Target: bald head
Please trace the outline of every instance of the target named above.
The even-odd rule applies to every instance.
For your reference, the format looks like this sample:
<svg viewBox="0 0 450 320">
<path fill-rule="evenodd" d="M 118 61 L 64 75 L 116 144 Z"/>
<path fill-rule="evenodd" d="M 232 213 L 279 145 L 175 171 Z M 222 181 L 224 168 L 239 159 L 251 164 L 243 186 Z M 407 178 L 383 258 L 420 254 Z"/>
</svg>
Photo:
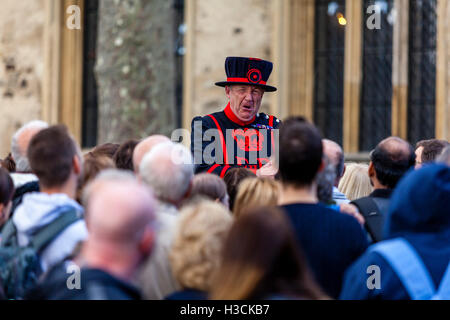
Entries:
<svg viewBox="0 0 450 320">
<path fill-rule="evenodd" d="M 371 164 L 369 170 L 369 176 L 373 166 L 376 175 L 372 174 L 371 178 L 376 178 L 380 185 L 387 188 L 394 189 L 398 182 L 409 169 L 415 165 L 415 155 L 412 146 L 404 140 L 398 137 L 389 137 L 378 144 L 371 154 Z"/>
<path fill-rule="evenodd" d="M 336 187 L 339 183 L 340 178 L 343 176 L 344 172 L 344 154 L 342 148 L 335 142 L 327 139 L 323 139 L 322 142 L 324 155 L 328 158 L 330 162 L 336 169 L 336 178 L 335 185 Z"/>
<path fill-rule="evenodd" d="M 145 155 L 146 154 L 152 150 L 155 146 L 161 143 L 168 142 L 171 140 L 167 137 L 162 135 L 155 135 L 147 138 L 143 140 L 138 144 L 134 150 L 133 155 L 133 163 L 135 170 L 136 173 L 138 173 L 141 162 Z"/>
<path fill-rule="evenodd" d="M 155 201 L 151 193 L 146 187 L 138 183 L 136 179 L 130 175 L 126 175 L 116 171 L 105 171 L 88 187 L 87 192 L 89 193 L 88 200 L 86 204 L 86 220 L 90 235 L 90 241 L 95 241 L 109 244 L 109 245 L 122 247 L 128 245 L 135 246 L 140 242 L 143 235 L 154 220 L 155 205 Z"/>
<path fill-rule="evenodd" d="M 378 148 L 384 149 L 389 156 L 392 161 L 399 161 L 403 160 L 408 159 L 411 155 L 412 148 L 410 144 L 404 140 L 398 137 L 390 137 L 378 143 Z"/>
<path fill-rule="evenodd" d="M 158 145 L 149 152 L 145 156 L 141 163 L 139 170 L 139 177 L 144 183 L 150 186 L 159 200 L 177 205 L 187 196 L 190 190 L 194 173 L 193 161 L 191 153 L 187 148 L 180 144 L 176 144 L 171 142 L 167 142 Z"/>
</svg>

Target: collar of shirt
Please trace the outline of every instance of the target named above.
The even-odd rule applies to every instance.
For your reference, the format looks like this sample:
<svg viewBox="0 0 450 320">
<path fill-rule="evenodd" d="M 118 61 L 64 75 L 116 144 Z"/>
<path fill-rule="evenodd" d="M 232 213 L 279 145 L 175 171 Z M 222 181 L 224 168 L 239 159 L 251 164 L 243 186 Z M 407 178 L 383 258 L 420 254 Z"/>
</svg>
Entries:
<svg viewBox="0 0 450 320">
<path fill-rule="evenodd" d="M 231 107 L 229 102 L 228 104 L 224 111 L 226 116 L 233 122 L 242 126 L 246 126 L 253 123 L 256 119 L 256 115 L 252 120 L 245 122 L 241 121 L 234 113 Z"/>
<path fill-rule="evenodd" d="M 370 197 L 383 198 L 390 198 L 392 194 L 393 190 L 391 189 L 375 189 L 370 195 Z"/>
</svg>

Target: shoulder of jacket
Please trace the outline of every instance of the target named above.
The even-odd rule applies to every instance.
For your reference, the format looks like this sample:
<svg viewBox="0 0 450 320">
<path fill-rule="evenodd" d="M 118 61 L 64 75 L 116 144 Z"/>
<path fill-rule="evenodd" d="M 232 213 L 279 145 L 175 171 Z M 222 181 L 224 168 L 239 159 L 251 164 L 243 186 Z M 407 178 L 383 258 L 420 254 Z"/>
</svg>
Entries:
<svg viewBox="0 0 450 320">
<path fill-rule="evenodd" d="M 202 124 L 207 126 L 210 127 L 216 127 L 215 122 L 216 121 L 221 121 L 219 120 L 223 119 L 224 115 L 223 111 L 221 112 L 217 112 L 209 114 L 202 116 L 198 116 L 193 118 L 192 123 L 192 127 L 196 121 L 198 121 L 202 122 Z"/>
<path fill-rule="evenodd" d="M 272 118 L 273 116 L 273 126 L 276 127 L 280 125 L 281 123 L 281 119 L 280 121 L 277 117 L 263 113 L 258 113 L 256 116 L 256 121 L 257 121 L 264 124 L 269 124 L 271 116 Z"/>
</svg>

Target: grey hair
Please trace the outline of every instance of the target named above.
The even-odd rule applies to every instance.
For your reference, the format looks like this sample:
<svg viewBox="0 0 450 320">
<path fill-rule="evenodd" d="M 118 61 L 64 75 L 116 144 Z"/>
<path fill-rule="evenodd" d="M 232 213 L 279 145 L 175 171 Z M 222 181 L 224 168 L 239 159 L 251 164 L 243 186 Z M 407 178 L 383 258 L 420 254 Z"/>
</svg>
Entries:
<svg viewBox="0 0 450 320">
<path fill-rule="evenodd" d="M 323 171 L 319 172 L 317 176 L 317 194 L 319 201 L 325 204 L 329 204 L 333 202 L 332 193 L 333 195 L 333 188 L 334 182 L 336 178 L 336 169 L 329 159 L 329 158 L 324 155 L 324 159 L 326 165 Z"/>
<path fill-rule="evenodd" d="M 87 208 L 89 200 L 95 186 L 100 183 L 123 182 L 137 182 L 136 177 L 130 172 L 124 170 L 112 169 L 107 169 L 100 172 L 94 180 L 89 183 L 84 189 L 82 195 L 82 203 L 85 209 Z"/>
<path fill-rule="evenodd" d="M 436 158 L 436 162 L 441 163 L 448 164 L 446 165 L 450 166 L 450 146 L 446 146 L 448 147 L 444 148 L 440 155 Z"/>
<path fill-rule="evenodd" d="M 12 138 L 11 145 L 11 153 L 14 160 L 16 164 L 16 170 L 19 172 L 30 172 L 32 171 L 27 155 L 27 150 L 21 150 L 19 142 L 20 138 L 24 132 L 34 129 L 46 129 L 50 126 L 46 122 L 39 120 L 34 120 L 23 125 L 20 129 L 16 131 Z"/>
<path fill-rule="evenodd" d="M 344 173 L 345 163 L 345 156 L 341 146 L 337 143 L 334 141 L 327 139 L 323 139 L 323 142 L 333 146 L 339 151 L 334 155 L 329 155 L 329 156 L 333 157 L 328 159 L 334 164 L 336 172 L 336 177 L 338 178 L 342 177 Z"/>
<path fill-rule="evenodd" d="M 187 148 L 180 144 L 176 144 L 172 142 L 166 142 L 156 146 L 144 156 L 139 169 L 140 176 L 143 182 L 152 188 L 156 197 L 161 201 L 176 202 L 181 201 L 188 191 L 194 175 L 193 165 L 193 161 L 191 153 Z"/>
<path fill-rule="evenodd" d="M 338 162 L 335 167 L 337 177 L 342 177 L 344 173 L 345 159 L 344 153 L 342 152 L 340 152 Z"/>
</svg>

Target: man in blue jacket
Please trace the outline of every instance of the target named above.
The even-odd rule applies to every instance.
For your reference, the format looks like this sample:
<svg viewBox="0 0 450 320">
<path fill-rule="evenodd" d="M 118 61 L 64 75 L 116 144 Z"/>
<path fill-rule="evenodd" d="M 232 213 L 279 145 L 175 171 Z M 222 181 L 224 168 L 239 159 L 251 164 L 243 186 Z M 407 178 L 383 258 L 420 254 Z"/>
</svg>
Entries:
<svg viewBox="0 0 450 320">
<path fill-rule="evenodd" d="M 446 299 L 450 299 L 450 270 L 449 266 L 450 258 L 450 167 L 439 164 L 433 164 L 414 172 L 410 172 L 397 186 L 392 197 L 385 230 L 385 240 L 369 248 L 366 253 L 347 270 L 340 299 L 374 299 L 393 300 L 445 298 L 443 291 L 439 292 L 440 287 L 448 293 Z"/>
</svg>

